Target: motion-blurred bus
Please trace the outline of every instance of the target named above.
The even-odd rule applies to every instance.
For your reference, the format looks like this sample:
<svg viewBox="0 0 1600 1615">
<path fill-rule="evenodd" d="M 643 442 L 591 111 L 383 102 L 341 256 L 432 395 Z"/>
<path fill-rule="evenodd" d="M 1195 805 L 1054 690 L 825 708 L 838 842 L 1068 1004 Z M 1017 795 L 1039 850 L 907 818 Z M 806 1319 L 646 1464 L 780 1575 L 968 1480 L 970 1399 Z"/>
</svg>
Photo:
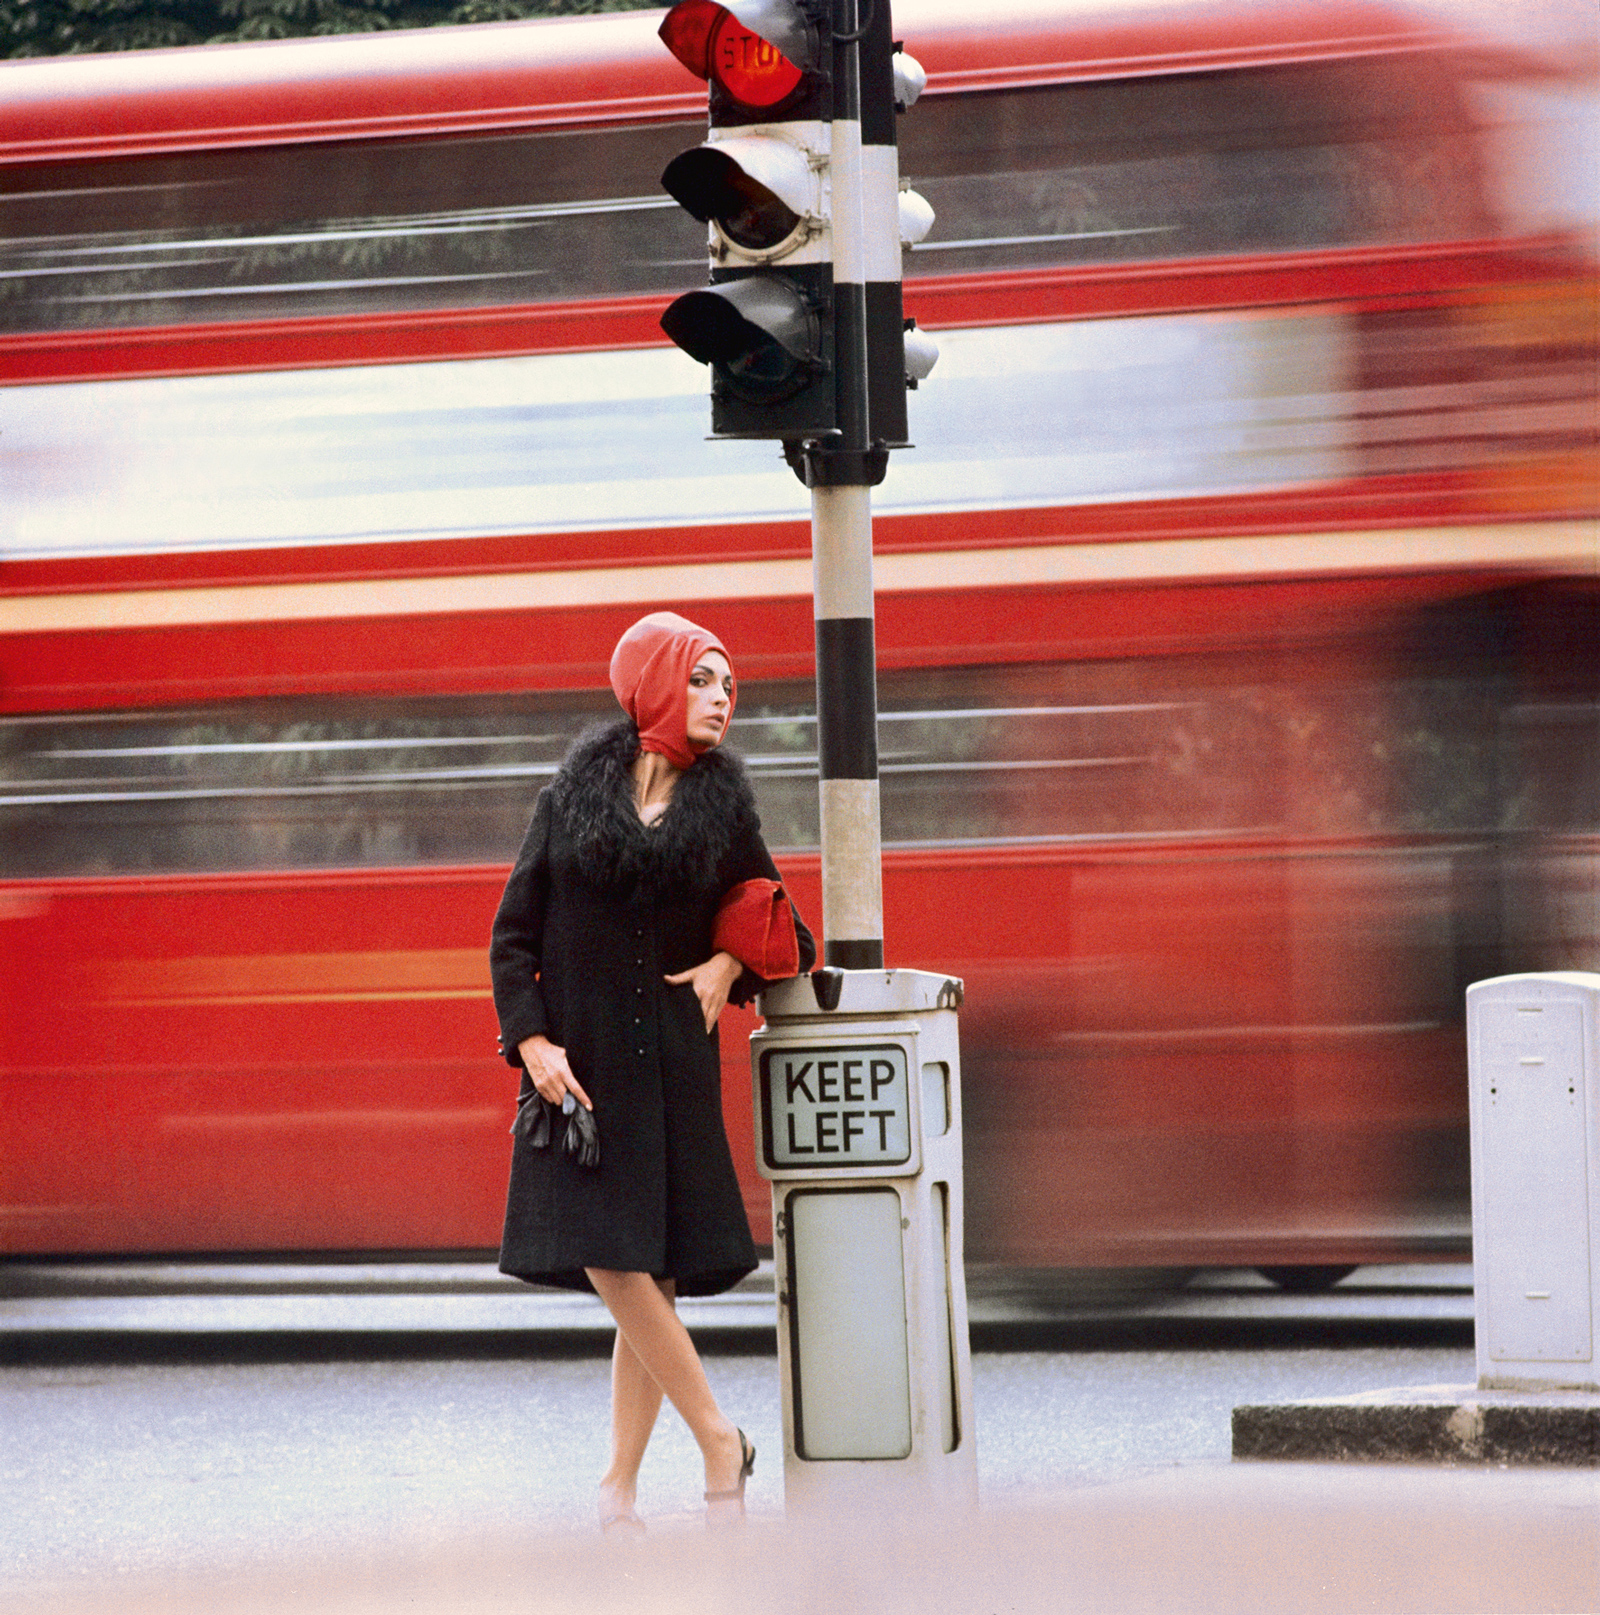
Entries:
<svg viewBox="0 0 1600 1615">
<path fill-rule="evenodd" d="M 1468 14 L 1331 0 L 1003 0 L 978 22 L 946 0 L 901 0 L 894 23 L 930 81 L 900 125 L 900 169 L 938 216 L 905 263 L 905 306 L 941 347 L 875 505 L 887 957 L 961 976 L 969 1256 L 1010 1269 L 1260 1267 L 1311 1286 L 1362 1262 L 1460 1257 L 1469 1247 L 1463 987 L 1509 969 L 1597 968 L 1596 265 L 1590 239 L 1545 196 L 1544 109 L 1582 101 L 1561 63 L 1474 32 Z M 0 1249 L 7 1254 L 480 1250 L 498 1241 L 515 1082 L 496 1054 L 484 942 L 533 798 L 583 724 L 610 711 L 609 649 L 644 610 L 674 608 L 717 630 L 742 675 L 735 731 L 788 882 L 814 925 L 820 920 L 808 502 L 774 444 L 708 442 L 707 375 L 660 333 L 662 309 L 706 274 L 704 235 L 659 188 L 665 162 L 704 137 L 704 93 L 655 39 L 660 12 L 0 64 Z M 723 1022 L 724 1096 L 756 1237 L 771 1235 L 750 1145 L 747 1012 Z"/>
</svg>

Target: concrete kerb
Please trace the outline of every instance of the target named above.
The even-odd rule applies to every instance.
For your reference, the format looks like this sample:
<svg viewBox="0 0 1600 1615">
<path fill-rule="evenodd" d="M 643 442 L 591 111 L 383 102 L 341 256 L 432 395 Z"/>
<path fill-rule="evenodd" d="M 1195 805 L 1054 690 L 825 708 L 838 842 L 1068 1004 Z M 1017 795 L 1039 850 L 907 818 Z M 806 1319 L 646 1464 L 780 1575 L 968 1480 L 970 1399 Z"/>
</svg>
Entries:
<svg viewBox="0 0 1600 1615">
<path fill-rule="evenodd" d="M 1600 1395 L 1580 1390 L 1523 1392 L 1484 1390 L 1474 1385 L 1435 1385 L 1357 1393 L 1349 1396 L 1277 1404 L 1236 1406 L 1231 1417 L 1233 1459 L 1600 1467 Z"/>
</svg>

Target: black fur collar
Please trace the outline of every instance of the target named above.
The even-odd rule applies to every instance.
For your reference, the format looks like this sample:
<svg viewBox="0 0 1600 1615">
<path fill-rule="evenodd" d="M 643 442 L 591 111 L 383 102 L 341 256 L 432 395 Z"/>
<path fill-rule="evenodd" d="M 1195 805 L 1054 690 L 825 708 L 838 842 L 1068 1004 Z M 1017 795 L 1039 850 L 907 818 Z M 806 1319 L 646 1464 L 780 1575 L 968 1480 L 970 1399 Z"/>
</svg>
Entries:
<svg viewBox="0 0 1600 1615">
<path fill-rule="evenodd" d="M 711 885 L 738 831 L 757 822 L 753 797 L 741 761 L 722 747 L 702 754 L 678 780 L 668 809 L 652 827 L 642 825 L 633 803 L 631 766 L 639 751 L 638 731 L 630 719 L 586 731 L 573 745 L 554 784 L 554 808 L 577 847 L 580 868 L 588 879 L 605 888 L 634 887 L 647 899 L 674 890 L 693 890 Z"/>
</svg>

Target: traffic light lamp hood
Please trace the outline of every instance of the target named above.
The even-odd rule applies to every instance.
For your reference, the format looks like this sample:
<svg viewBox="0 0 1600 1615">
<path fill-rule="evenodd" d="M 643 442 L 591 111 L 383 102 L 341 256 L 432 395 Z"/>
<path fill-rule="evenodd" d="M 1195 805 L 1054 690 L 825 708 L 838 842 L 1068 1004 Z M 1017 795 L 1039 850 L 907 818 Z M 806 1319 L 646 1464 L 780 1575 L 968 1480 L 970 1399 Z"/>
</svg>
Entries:
<svg viewBox="0 0 1600 1615">
<path fill-rule="evenodd" d="M 924 332 L 917 328 L 914 320 L 907 320 L 904 336 L 905 371 L 908 386 L 914 388 L 932 372 L 939 355 L 937 344 Z"/>
<path fill-rule="evenodd" d="M 676 299 L 663 317 L 662 326 L 668 336 L 697 362 L 735 367 L 741 391 L 780 396 L 801 373 L 814 365 L 819 356 L 819 321 L 805 299 L 789 282 L 761 274 L 717 283 Z"/>
<path fill-rule="evenodd" d="M 903 113 L 908 110 L 919 98 L 927 83 L 926 71 L 919 62 L 901 49 L 896 49 L 892 64 L 895 111 Z"/>
<path fill-rule="evenodd" d="M 922 241 L 928 234 L 935 221 L 934 209 L 921 194 L 908 188 L 903 188 L 899 191 L 897 200 L 899 236 L 902 247 L 911 247 Z"/>
<path fill-rule="evenodd" d="M 749 134 L 716 139 L 674 157 L 662 174 L 662 185 L 697 221 L 713 223 L 724 241 L 747 260 L 758 261 L 782 256 L 822 229 L 820 183 L 816 167 L 803 147 L 787 139 L 764 134 Z"/>
</svg>

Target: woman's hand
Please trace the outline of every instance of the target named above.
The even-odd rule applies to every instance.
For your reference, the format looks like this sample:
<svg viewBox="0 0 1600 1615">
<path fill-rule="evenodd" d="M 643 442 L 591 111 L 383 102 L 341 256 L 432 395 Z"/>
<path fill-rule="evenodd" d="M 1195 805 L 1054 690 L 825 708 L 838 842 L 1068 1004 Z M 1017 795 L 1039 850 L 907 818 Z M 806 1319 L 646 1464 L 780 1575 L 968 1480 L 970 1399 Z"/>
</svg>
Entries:
<svg viewBox="0 0 1600 1615">
<path fill-rule="evenodd" d="M 518 1044 L 518 1053 L 536 1089 L 543 1098 L 559 1106 L 569 1090 L 586 1110 L 593 1110 L 592 1103 L 573 1075 L 563 1048 L 557 1047 L 542 1035 L 533 1035 Z"/>
<path fill-rule="evenodd" d="M 728 999 L 732 987 L 744 968 L 735 957 L 725 951 L 719 951 L 701 964 L 689 970 L 664 977 L 669 985 L 688 984 L 692 986 L 700 1003 L 708 1034 L 712 1031 Z"/>
</svg>

